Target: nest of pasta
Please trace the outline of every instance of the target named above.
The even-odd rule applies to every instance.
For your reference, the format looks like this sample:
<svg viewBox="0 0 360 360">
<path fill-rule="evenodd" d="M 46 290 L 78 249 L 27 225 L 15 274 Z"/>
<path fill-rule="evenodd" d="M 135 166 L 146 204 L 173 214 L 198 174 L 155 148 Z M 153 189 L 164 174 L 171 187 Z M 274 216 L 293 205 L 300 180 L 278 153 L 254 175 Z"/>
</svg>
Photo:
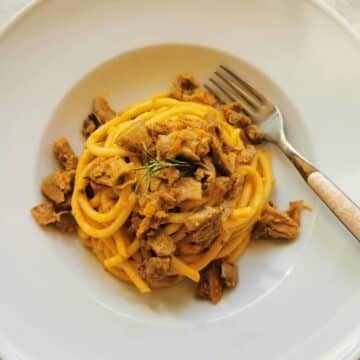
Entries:
<svg viewBox="0 0 360 360">
<path fill-rule="evenodd" d="M 172 285 L 186 278 L 198 283 L 197 294 L 214 302 L 219 301 L 223 287 L 234 287 L 237 282 L 237 270 L 234 263 L 244 251 L 252 238 L 263 236 L 292 239 L 298 235 L 299 218 L 302 202 L 293 202 L 288 212 L 280 212 L 268 203 L 273 183 L 269 154 L 255 145 L 261 141 L 262 134 L 238 103 L 221 106 L 212 95 L 203 89 L 191 75 L 180 75 L 171 91 L 132 105 L 116 115 L 102 97 L 97 99 L 93 113 L 85 120 L 83 132 L 88 136 L 78 162 L 73 161 L 71 187 L 61 201 L 71 198 L 69 213 L 75 220 L 79 237 L 87 247 L 91 249 L 107 270 L 120 279 L 133 284 L 142 292 Z M 60 215 L 53 206 L 54 218 L 46 224 L 57 223 Z"/>
</svg>

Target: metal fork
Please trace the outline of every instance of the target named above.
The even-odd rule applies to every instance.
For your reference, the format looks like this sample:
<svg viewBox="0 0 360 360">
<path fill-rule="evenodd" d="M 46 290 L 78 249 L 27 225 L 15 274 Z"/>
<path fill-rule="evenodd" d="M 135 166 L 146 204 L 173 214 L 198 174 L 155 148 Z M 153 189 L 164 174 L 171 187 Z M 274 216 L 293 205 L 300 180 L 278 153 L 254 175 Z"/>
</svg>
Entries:
<svg viewBox="0 0 360 360">
<path fill-rule="evenodd" d="M 235 101 L 240 103 L 246 114 L 251 117 L 260 128 L 264 135 L 264 140 L 278 146 L 281 150 L 294 165 L 306 182 L 335 215 L 347 228 L 359 242 L 360 240 L 360 208 L 332 182 L 313 165 L 294 149 L 294 147 L 287 140 L 284 129 L 284 121 L 280 109 L 241 77 L 226 67 L 221 65 L 209 80 L 209 84 L 204 85 L 220 102 L 224 104 Z"/>
</svg>

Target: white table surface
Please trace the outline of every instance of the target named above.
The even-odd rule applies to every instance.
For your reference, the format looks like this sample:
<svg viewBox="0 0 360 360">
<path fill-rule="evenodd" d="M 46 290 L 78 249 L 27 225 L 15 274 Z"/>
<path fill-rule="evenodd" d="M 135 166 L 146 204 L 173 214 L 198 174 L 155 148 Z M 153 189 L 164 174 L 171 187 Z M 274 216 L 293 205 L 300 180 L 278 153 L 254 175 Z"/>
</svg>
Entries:
<svg viewBox="0 0 360 360">
<path fill-rule="evenodd" d="M 360 34 L 360 0 L 323 0 L 338 11 L 352 26 Z M 0 0 L 0 27 L 9 21 L 12 16 L 13 16 L 25 6 L 31 2 L 31 0 Z"/>
</svg>

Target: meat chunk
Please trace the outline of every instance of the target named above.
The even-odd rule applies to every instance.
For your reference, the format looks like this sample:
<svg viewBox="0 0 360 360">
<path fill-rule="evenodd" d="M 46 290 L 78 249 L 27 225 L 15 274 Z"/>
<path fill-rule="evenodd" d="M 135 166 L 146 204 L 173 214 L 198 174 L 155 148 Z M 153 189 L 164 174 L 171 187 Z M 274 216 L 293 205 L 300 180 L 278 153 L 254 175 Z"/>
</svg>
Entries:
<svg viewBox="0 0 360 360">
<path fill-rule="evenodd" d="M 187 129 L 200 129 L 206 131 L 209 129 L 209 122 L 207 119 L 197 118 L 185 115 L 180 116 L 182 117 L 177 117 L 169 119 L 168 118 L 160 120 L 154 122 L 150 122 L 146 124 L 147 127 L 153 136 L 157 137 L 159 135 L 167 135 L 176 131 Z"/>
<path fill-rule="evenodd" d="M 214 304 L 218 303 L 222 296 L 224 288 L 232 288 L 236 286 L 238 282 L 238 274 L 236 265 L 224 259 L 219 259 L 221 260 L 216 260 L 210 263 L 205 269 L 201 271 L 201 275 L 196 294 L 201 299 L 210 300 Z"/>
<path fill-rule="evenodd" d="M 96 118 L 100 124 L 103 124 L 115 117 L 116 113 L 115 112 L 109 105 L 107 101 L 104 97 L 100 96 L 96 96 L 93 101 L 93 113 Z"/>
<path fill-rule="evenodd" d="M 251 124 L 245 128 L 245 131 L 248 138 L 252 143 L 257 144 L 261 143 L 263 139 L 264 136 L 262 132 L 258 126 L 254 124 Z"/>
<path fill-rule="evenodd" d="M 243 108 L 239 102 L 232 102 L 232 103 L 222 106 L 222 108 L 224 115 L 226 121 L 232 125 L 239 127 L 244 128 L 251 124 L 252 122 L 251 118 L 245 113 Z"/>
<path fill-rule="evenodd" d="M 310 210 L 312 209 L 308 206 L 302 201 L 293 201 L 289 203 L 289 209 L 286 211 L 289 216 L 298 224 L 300 225 L 301 221 L 300 220 L 301 212 L 305 209 Z"/>
<path fill-rule="evenodd" d="M 170 193 L 176 200 L 178 204 L 186 200 L 200 200 L 202 197 L 202 184 L 191 177 L 182 177 L 171 187 Z"/>
<path fill-rule="evenodd" d="M 77 224 L 75 220 L 70 211 L 63 211 L 59 213 L 58 214 L 58 221 L 56 221 L 55 225 L 57 229 L 61 232 L 69 233 L 76 232 L 77 228 Z"/>
<path fill-rule="evenodd" d="M 109 158 L 97 158 L 90 170 L 88 174 L 89 179 L 94 183 L 100 185 L 111 187 L 123 184 L 123 176 L 129 172 L 130 168 L 128 164 L 119 156 Z"/>
<path fill-rule="evenodd" d="M 214 96 L 202 87 L 200 85 L 192 74 L 183 73 L 178 76 L 176 81 L 173 85 L 170 92 L 170 96 L 174 97 L 176 99 L 186 101 L 191 101 L 198 102 L 209 105 L 216 105 L 216 100 Z"/>
<path fill-rule="evenodd" d="M 214 181 L 210 183 L 209 184 L 203 194 L 209 198 L 209 205 L 213 206 L 217 206 L 223 203 L 225 196 L 232 190 L 234 182 L 234 180 L 232 177 L 222 176 L 217 176 Z"/>
<path fill-rule="evenodd" d="M 213 304 L 217 304 L 220 300 L 222 296 L 223 290 L 223 284 L 220 277 L 220 271 L 219 262 L 215 262 L 217 261 L 211 263 L 200 273 L 201 277 L 197 288 L 196 295 L 201 299 L 210 300 Z"/>
<path fill-rule="evenodd" d="M 57 170 L 46 177 L 43 181 L 41 186 L 41 190 L 44 195 L 50 200 L 56 204 L 59 204 L 64 202 L 66 198 L 66 195 L 72 191 L 75 173 L 73 170 Z"/>
<path fill-rule="evenodd" d="M 174 242 L 172 238 L 168 235 L 164 233 L 162 233 L 149 240 L 148 243 L 157 256 L 169 256 L 173 254 L 174 254 L 176 247 Z"/>
<path fill-rule="evenodd" d="M 205 157 L 202 161 L 199 168 L 197 169 L 196 170 L 194 175 L 196 180 L 207 183 L 210 183 L 214 181 L 216 177 L 216 170 L 214 165 L 210 157 Z"/>
<path fill-rule="evenodd" d="M 93 113 L 92 113 L 88 115 L 88 116 L 83 122 L 82 129 L 82 133 L 86 138 L 90 136 L 100 125 L 99 121 L 97 119 Z"/>
<path fill-rule="evenodd" d="M 294 202 L 290 209 L 286 211 L 281 211 L 268 204 L 256 225 L 254 229 L 253 236 L 255 238 L 269 238 L 283 240 L 293 240 L 297 237 L 299 233 L 300 221 L 300 213 L 303 208 L 306 208 L 302 202 Z"/>
<path fill-rule="evenodd" d="M 217 137 L 213 137 L 211 143 L 212 156 L 213 160 L 214 163 L 219 172 L 224 175 L 231 175 L 234 171 L 236 163 L 236 156 L 235 152 L 225 153 L 222 144 L 218 138 Z"/>
<path fill-rule="evenodd" d="M 54 206 L 51 202 L 46 201 L 32 208 L 31 211 L 32 215 L 36 221 L 39 225 L 44 226 L 51 224 L 55 224 L 58 219 L 58 216 L 55 211 Z"/>
<path fill-rule="evenodd" d="M 162 287 L 167 286 L 175 281 L 178 277 L 171 274 L 171 257 L 151 257 L 143 262 L 139 270 L 141 276 L 148 284 L 152 288 L 158 288 Z"/>
<path fill-rule="evenodd" d="M 233 288 L 237 285 L 238 281 L 238 273 L 237 266 L 231 262 L 224 260 L 221 263 L 221 271 L 220 275 L 226 287 L 231 288 Z"/>
<path fill-rule="evenodd" d="M 78 159 L 68 141 L 64 138 L 60 138 L 54 142 L 53 145 L 53 151 L 57 159 L 62 167 L 66 170 L 75 170 L 77 165 Z"/>
<path fill-rule="evenodd" d="M 152 139 L 147 128 L 144 123 L 145 122 L 139 121 L 134 121 L 134 123 L 122 133 L 119 135 L 115 141 L 119 146 L 129 151 L 134 153 L 143 154 L 145 149 L 150 149 L 153 144 Z"/>
<path fill-rule="evenodd" d="M 157 157 L 161 159 L 172 159 L 176 157 L 180 157 L 195 161 L 199 160 L 208 154 L 210 150 L 209 144 L 210 142 L 210 137 L 208 133 L 201 129 L 184 129 L 182 130 L 175 131 L 168 135 L 159 135 L 156 144 Z"/>
<path fill-rule="evenodd" d="M 189 233 L 186 239 L 187 242 L 191 242 L 197 244 L 201 243 L 203 244 L 210 245 L 220 234 L 222 228 L 221 224 L 222 208 L 205 207 L 205 208 L 194 214 L 188 220 L 185 225 Z"/>
<path fill-rule="evenodd" d="M 257 152 L 255 147 L 252 145 L 248 145 L 246 148 L 242 149 L 240 153 L 239 152 L 238 160 L 240 164 L 249 164 L 255 157 Z"/>
</svg>

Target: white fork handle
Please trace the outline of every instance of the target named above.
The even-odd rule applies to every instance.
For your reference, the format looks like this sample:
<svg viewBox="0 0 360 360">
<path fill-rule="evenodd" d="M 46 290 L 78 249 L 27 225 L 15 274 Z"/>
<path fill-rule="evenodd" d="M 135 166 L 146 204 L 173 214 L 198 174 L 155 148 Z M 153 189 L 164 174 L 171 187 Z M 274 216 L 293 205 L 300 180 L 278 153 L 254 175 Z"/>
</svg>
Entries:
<svg viewBox="0 0 360 360">
<path fill-rule="evenodd" d="M 282 132 L 280 139 L 275 142 L 294 165 L 307 183 L 319 197 L 329 208 L 335 215 L 348 229 L 359 242 L 360 240 L 360 208 L 343 192 L 314 166 L 293 148 L 291 144 L 287 140 L 284 133 Z"/>
<path fill-rule="evenodd" d="M 344 194 L 341 190 L 319 171 L 315 171 L 308 176 L 307 181 L 310 186 L 316 193 L 356 238 L 356 239 L 360 241 L 360 208 Z"/>
</svg>

